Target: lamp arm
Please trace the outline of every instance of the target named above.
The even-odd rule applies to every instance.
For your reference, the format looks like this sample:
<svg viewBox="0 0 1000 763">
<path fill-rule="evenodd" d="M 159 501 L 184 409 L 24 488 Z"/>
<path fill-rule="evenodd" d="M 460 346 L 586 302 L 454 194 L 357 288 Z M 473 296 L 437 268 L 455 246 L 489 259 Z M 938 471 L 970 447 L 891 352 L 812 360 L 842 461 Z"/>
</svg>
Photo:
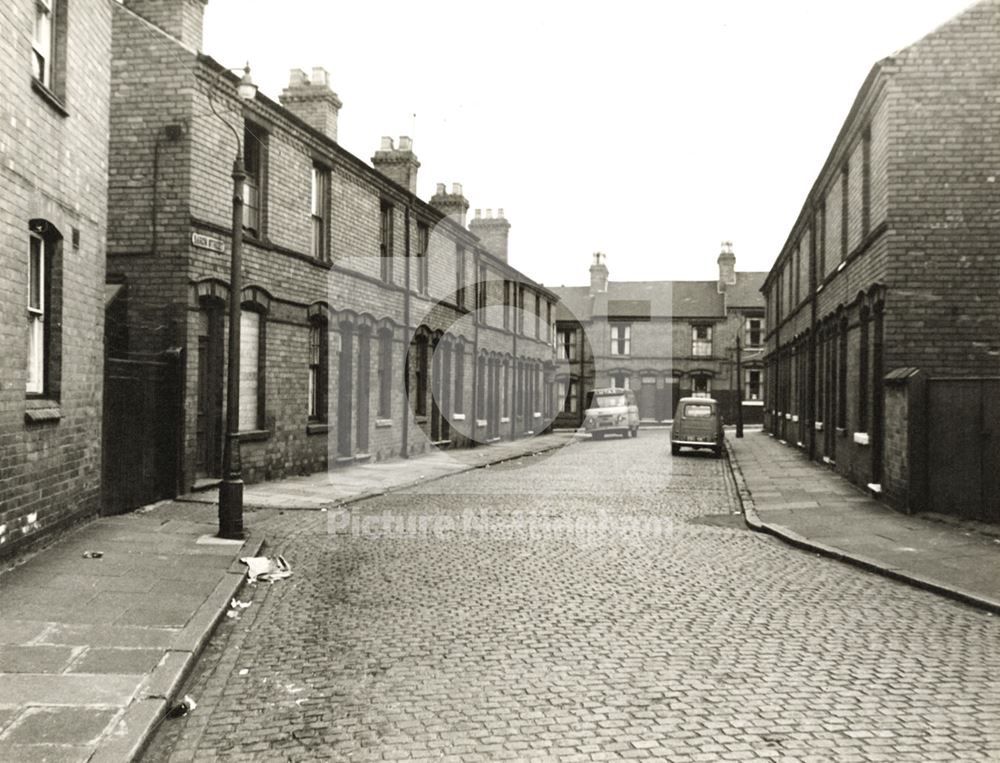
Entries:
<svg viewBox="0 0 1000 763">
<path fill-rule="evenodd" d="M 237 155 L 242 157 L 242 140 L 236 128 L 223 117 L 215 107 L 215 100 L 213 94 L 213 89 L 210 87 L 208 91 L 208 99 L 212 113 L 224 124 L 226 125 L 233 134 L 236 140 L 237 146 Z M 222 72 L 219 72 L 217 76 L 221 76 Z"/>
</svg>

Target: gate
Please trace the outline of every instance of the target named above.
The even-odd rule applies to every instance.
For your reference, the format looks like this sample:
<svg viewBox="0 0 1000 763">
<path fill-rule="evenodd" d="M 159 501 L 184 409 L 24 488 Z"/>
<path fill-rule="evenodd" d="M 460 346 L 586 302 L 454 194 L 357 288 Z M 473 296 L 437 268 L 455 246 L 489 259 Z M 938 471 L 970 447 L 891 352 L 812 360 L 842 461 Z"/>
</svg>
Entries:
<svg viewBox="0 0 1000 763">
<path fill-rule="evenodd" d="M 1000 522 L 1000 378 L 933 378 L 928 380 L 927 421 L 928 510 L 935 512 L 991 522 Z"/>
<path fill-rule="evenodd" d="M 107 515 L 124 513 L 151 502 L 176 496 L 179 459 L 179 436 L 183 413 L 181 390 L 181 359 L 180 354 L 156 361 L 109 358 L 105 360 L 105 383 L 103 421 L 103 513 Z"/>
</svg>

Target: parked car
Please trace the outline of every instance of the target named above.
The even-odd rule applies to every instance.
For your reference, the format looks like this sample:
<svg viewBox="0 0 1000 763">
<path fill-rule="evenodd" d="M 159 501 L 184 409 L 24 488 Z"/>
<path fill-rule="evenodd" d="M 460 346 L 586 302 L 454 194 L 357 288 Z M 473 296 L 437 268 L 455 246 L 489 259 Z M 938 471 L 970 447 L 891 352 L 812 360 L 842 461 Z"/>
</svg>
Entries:
<svg viewBox="0 0 1000 763">
<path fill-rule="evenodd" d="M 584 428 L 595 439 L 602 439 L 606 434 L 615 433 L 625 436 L 637 437 L 639 428 L 639 414 L 635 392 L 622 388 L 612 387 L 595 389 L 588 393 L 584 422 Z"/>
<path fill-rule="evenodd" d="M 678 456 L 682 447 L 711 450 L 717 458 L 721 456 L 723 447 L 723 422 L 718 402 L 714 399 L 701 397 L 687 397 L 679 400 L 674 416 L 671 433 L 671 453 Z"/>
</svg>

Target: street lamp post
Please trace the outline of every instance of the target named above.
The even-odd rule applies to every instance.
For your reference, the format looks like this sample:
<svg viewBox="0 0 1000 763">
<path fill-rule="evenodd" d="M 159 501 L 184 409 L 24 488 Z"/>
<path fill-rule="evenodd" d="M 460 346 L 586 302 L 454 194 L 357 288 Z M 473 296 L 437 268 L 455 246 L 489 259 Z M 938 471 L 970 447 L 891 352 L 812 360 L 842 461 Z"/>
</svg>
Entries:
<svg viewBox="0 0 1000 763">
<path fill-rule="evenodd" d="M 228 343 L 226 429 L 223 456 L 223 477 L 219 490 L 219 538 L 243 539 L 245 535 L 243 525 L 243 487 L 239 435 L 240 326 L 241 316 L 243 215 L 243 195 L 247 174 L 244 166 L 242 141 L 237 130 L 216 111 L 210 97 L 213 112 L 233 131 L 237 142 L 237 150 L 232 172 L 233 188 Z M 255 97 L 257 89 L 250 77 L 250 70 L 248 64 L 243 70 L 243 75 L 237 87 L 239 98 L 249 101 Z"/>
</svg>

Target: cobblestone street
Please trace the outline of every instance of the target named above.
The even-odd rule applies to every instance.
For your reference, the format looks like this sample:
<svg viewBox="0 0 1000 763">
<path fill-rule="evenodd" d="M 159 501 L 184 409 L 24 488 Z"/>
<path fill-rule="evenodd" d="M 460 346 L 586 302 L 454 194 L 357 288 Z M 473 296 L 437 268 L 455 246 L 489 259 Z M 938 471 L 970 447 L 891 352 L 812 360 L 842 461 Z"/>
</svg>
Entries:
<svg viewBox="0 0 1000 763">
<path fill-rule="evenodd" d="M 246 523 L 268 537 L 268 554 L 283 554 L 295 570 L 290 580 L 244 587 L 242 598 L 253 602 L 235 618 L 224 619 L 184 690 L 199 703 L 188 717 L 164 721 L 146 754 L 146 760 L 258 759 L 262 760 L 511 759 L 600 760 L 640 758 L 686 761 L 747 760 L 811 761 L 1000 760 L 1000 622 L 984 612 L 794 549 L 745 529 L 726 462 L 700 453 L 671 457 L 668 430 L 642 430 L 638 439 L 580 440 L 556 451 L 453 476 L 349 506 L 350 514 L 313 511 L 251 512 Z"/>
</svg>

